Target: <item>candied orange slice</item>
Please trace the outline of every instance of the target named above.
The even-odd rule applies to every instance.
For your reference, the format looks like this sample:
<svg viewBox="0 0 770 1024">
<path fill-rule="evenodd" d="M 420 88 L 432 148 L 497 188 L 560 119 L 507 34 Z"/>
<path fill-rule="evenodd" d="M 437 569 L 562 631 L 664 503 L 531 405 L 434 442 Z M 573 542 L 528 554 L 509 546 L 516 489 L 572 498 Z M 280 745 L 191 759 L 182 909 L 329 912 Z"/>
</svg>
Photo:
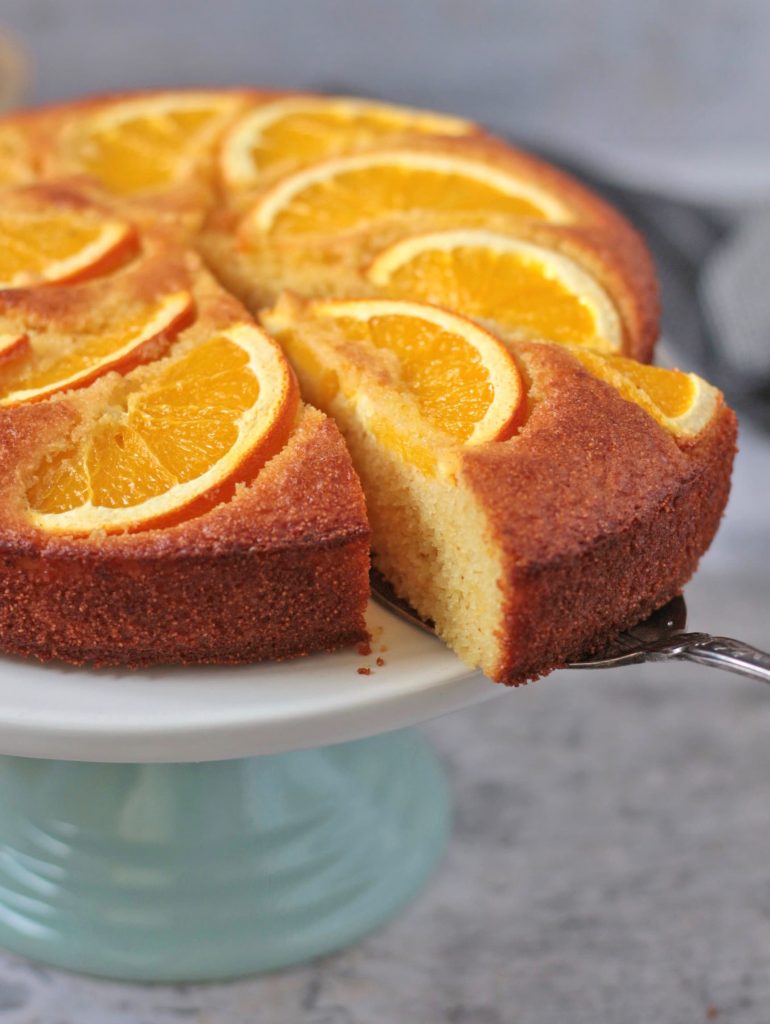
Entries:
<svg viewBox="0 0 770 1024">
<path fill-rule="evenodd" d="M 277 100 L 258 107 L 240 119 L 223 140 L 220 156 L 220 164 L 224 180 L 230 187 L 241 188 L 255 185 L 264 171 L 284 173 L 328 157 L 378 143 L 416 134 L 459 136 L 470 134 L 478 130 L 472 123 L 458 118 L 364 100 L 343 98 L 319 98 L 298 96 Z"/>
<path fill-rule="evenodd" d="M 191 91 L 140 96 L 118 101 L 96 108 L 91 115 L 82 115 L 64 132 L 58 156 L 67 171 L 92 176 L 111 192 L 126 196 L 162 189 L 185 177 L 198 166 L 202 153 L 210 152 L 219 133 L 243 101 L 238 95 Z"/>
<path fill-rule="evenodd" d="M 639 405 L 670 432 L 682 438 L 692 438 L 702 433 L 712 418 L 719 402 L 719 391 L 696 374 L 642 364 L 628 358 L 617 356 L 604 356 L 574 347 L 571 351 L 591 373 L 616 388 L 622 397 Z"/>
<path fill-rule="evenodd" d="M 27 494 L 32 523 L 48 531 L 85 534 L 97 529 L 109 532 L 132 530 L 178 522 L 229 497 L 237 483 L 248 479 L 284 445 L 295 419 L 298 398 L 295 379 L 277 345 L 262 330 L 248 323 L 239 323 L 214 333 L 195 347 L 138 369 L 116 382 L 110 400 L 84 437 L 70 449 L 44 459 Z"/>
<path fill-rule="evenodd" d="M 11 406 L 43 400 L 56 392 L 86 385 L 110 370 L 127 371 L 148 355 L 157 356 L 160 347 L 170 344 L 177 332 L 190 322 L 194 308 L 192 296 L 186 290 L 166 295 L 133 315 L 110 325 L 108 329 L 63 337 L 55 333 L 39 334 L 26 344 L 23 359 L 16 356 L 0 362 L 0 406 Z"/>
<path fill-rule="evenodd" d="M 522 177 L 477 158 L 432 150 L 399 149 L 348 155 L 317 163 L 282 179 L 264 195 L 246 216 L 242 228 L 246 237 L 252 231 L 268 232 L 280 236 L 303 236 L 313 233 L 329 234 L 358 227 L 384 217 L 422 212 L 460 216 L 480 221 L 490 214 L 504 214 L 522 217 L 561 221 L 569 219 L 567 211 L 555 196 Z"/>
<path fill-rule="evenodd" d="M 595 278 L 568 256 L 548 248 L 502 234 L 481 230 L 468 229 L 411 236 L 381 251 L 368 270 L 368 278 L 388 296 L 440 304 L 493 325 L 513 338 L 534 338 L 585 345 L 597 351 L 617 352 L 622 346 L 622 327 L 614 304 Z"/>
<path fill-rule="evenodd" d="M 19 202 L 5 206 L 0 213 L 0 288 L 16 288 L 82 279 L 102 273 L 113 268 L 133 253 L 137 244 L 134 228 L 124 221 L 104 216 L 92 209 L 31 200 L 26 202 L 22 195 Z"/>
</svg>

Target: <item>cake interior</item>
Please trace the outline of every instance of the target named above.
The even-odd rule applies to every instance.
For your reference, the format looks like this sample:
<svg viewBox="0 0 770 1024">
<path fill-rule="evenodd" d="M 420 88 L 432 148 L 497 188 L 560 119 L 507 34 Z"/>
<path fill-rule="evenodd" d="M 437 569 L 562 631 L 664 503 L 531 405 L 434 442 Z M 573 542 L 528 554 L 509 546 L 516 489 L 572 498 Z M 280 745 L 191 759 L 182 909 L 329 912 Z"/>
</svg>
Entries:
<svg viewBox="0 0 770 1024">
<path fill-rule="evenodd" d="M 501 548 L 493 542 L 486 510 L 463 479 L 459 457 L 454 472 L 425 470 L 412 455 L 406 456 L 372 417 L 371 402 L 357 398 L 362 383 L 367 394 L 377 388 L 375 367 L 367 368 L 367 351 L 362 351 L 359 366 L 351 366 L 337 347 L 333 328 L 316 329 L 307 322 L 289 330 L 271 310 L 263 316 L 266 325 L 281 342 L 299 378 L 303 398 L 332 417 L 341 429 L 364 491 L 371 530 L 373 564 L 422 617 L 433 621 L 438 635 L 471 667 L 479 667 L 493 678 L 498 671 L 505 596 Z"/>
</svg>

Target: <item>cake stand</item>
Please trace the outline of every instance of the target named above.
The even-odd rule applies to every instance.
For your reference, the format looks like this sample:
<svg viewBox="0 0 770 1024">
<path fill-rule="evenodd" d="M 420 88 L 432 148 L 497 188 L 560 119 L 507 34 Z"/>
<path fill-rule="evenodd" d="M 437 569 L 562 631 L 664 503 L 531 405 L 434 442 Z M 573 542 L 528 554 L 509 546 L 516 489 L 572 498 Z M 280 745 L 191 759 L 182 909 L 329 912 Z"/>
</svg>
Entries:
<svg viewBox="0 0 770 1024">
<path fill-rule="evenodd" d="M 493 697 L 501 690 L 465 668 L 441 642 L 373 605 L 368 609 L 373 653 L 344 652 L 258 666 L 96 672 L 9 659 L 0 660 L 0 945 L 49 964 L 102 976 L 149 981 L 203 981 L 277 969 L 338 949 L 379 925 L 405 904 L 427 880 L 446 843 L 450 815 L 443 773 L 422 739 L 402 727 Z"/>
</svg>

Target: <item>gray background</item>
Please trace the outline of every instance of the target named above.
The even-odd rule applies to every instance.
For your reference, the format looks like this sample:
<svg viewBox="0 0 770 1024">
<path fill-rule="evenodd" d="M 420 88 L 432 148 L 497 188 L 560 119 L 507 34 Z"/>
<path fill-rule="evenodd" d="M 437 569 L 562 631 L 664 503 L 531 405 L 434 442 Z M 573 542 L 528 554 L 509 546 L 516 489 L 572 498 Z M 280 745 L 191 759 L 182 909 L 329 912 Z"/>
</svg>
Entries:
<svg viewBox="0 0 770 1024">
<path fill-rule="evenodd" d="M 394 923 L 345 953 L 275 977 L 207 987 L 126 986 L 76 978 L 0 954 L 0 1024 L 170 1024 L 174 1022 L 255 1024 L 592 1024 L 770 1024 L 770 695 L 756 683 L 683 666 L 630 669 L 610 674 L 564 673 L 427 727 L 450 770 L 456 798 L 456 834 L 443 869 L 422 897 Z M 321 0 L 284 3 L 2 0 L 0 19 L 29 50 L 33 71 L 31 95 L 41 101 L 123 86 L 249 82 L 283 86 L 328 85 L 468 114 L 528 140 L 589 158 L 608 173 L 674 193 L 738 204 L 767 200 L 770 193 L 770 8 L 762 2 L 551 0 L 532 4 L 461 0 L 373 3 Z M 721 533 L 687 593 L 692 625 L 769 646 L 770 448 L 767 439 L 744 425 L 733 496 Z"/>
<path fill-rule="evenodd" d="M 737 185 L 754 195 L 766 194 L 770 171 L 770 6 L 763 0 L 473 0 L 127 0 L 0 0 L 0 19 L 26 42 L 34 58 L 34 97 L 41 101 L 127 86 L 257 82 L 282 86 L 333 86 L 468 115 L 513 132 L 522 139 L 561 145 L 600 156 L 604 167 L 618 165 L 625 175 L 675 179 L 679 188 L 723 190 L 727 166 L 733 192 Z"/>
</svg>

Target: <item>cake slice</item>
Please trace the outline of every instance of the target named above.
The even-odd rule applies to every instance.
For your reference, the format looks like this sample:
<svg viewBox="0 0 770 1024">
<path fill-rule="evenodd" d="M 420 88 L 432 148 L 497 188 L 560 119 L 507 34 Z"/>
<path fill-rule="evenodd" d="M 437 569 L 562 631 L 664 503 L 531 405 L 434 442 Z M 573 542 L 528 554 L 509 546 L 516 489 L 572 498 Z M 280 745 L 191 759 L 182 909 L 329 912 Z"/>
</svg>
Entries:
<svg viewBox="0 0 770 1024">
<path fill-rule="evenodd" d="M 525 342 L 507 345 L 465 318 L 425 304 L 378 300 L 307 302 L 288 295 L 262 319 L 293 361 L 306 398 L 333 416 L 343 432 L 366 495 L 375 566 L 465 661 L 499 682 L 517 684 L 582 655 L 678 594 L 713 536 L 726 501 L 735 435 L 735 419 L 716 390 L 694 376 L 647 367 L 644 380 L 626 376 L 630 361 L 602 359 L 586 368 L 579 356 L 556 344 Z M 508 373 L 500 363 L 501 350 L 511 366 Z"/>
</svg>

